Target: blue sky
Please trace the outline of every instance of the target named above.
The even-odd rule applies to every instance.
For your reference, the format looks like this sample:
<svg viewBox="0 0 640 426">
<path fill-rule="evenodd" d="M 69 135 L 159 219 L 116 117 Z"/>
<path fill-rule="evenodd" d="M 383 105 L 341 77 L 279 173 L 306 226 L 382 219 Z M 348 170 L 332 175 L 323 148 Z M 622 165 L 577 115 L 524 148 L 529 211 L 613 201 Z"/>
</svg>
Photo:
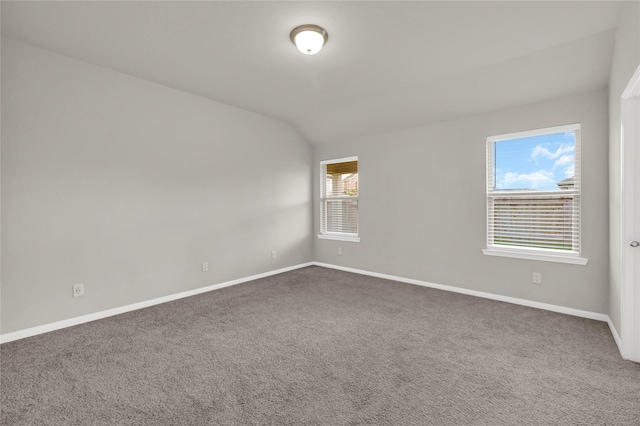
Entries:
<svg viewBox="0 0 640 426">
<path fill-rule="evenodd" d="M 496 189 L 500 190 L 509 189 L 553 190 L 559 189 L 556 184 L 562 180 L 574 176 L 574 164 L 575 136 L 574 132 L 567 132 L 499 141 L 495 142 Z"/>
</svg>

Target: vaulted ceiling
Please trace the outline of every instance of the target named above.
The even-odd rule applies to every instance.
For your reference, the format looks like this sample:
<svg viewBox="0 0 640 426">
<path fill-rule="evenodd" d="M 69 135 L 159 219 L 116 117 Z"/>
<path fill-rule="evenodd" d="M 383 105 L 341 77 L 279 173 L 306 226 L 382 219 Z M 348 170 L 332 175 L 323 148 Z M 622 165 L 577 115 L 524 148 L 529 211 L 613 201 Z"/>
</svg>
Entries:
<svg viewBox="0 0 640 426">
<path fill-rule="evenodd" d="M 123 1 L 101 2 L 2 2 L 2 36 L 184 91 L 286 121 L 296 127 L 311 143 L 336 143 L 368 135 L 480 113 L 606 87 L 608 82 L 619 2 L 412 2 L 390 1 L 350 2 L 283 2 L 269 1 L 189 2 Z M 314 56 L 302 56 L 288 38 L 292 28 L 309 22 L 326 28 L 330 39 L 322 51 Z"/>
</svg>

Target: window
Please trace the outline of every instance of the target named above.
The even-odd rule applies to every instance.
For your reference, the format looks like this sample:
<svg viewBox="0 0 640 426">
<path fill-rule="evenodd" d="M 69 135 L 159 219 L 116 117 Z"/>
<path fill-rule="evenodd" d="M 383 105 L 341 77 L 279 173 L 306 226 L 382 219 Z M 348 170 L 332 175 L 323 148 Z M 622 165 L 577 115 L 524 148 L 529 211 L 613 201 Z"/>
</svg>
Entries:
<svg viewBox="0 0 640 426">
<path fill-rule="evenodd" d="M 319 238 L 333 239 L 359 242 L 358 233 L 358 192 L 359 188 L 358 173 L 358 157 L 353 157 L 339 159 L 320 162 L 321 172 L 321 194 L 320 231 Z"/>
<path fill-rule="evenodd" d="M 580 124 L 562 126 L 491 137 L 487 138 L 487 248 L 483 250 L 483 254 L 579 264 L 586 264 L 587 260 L 580 257 Z"/>
</svg>

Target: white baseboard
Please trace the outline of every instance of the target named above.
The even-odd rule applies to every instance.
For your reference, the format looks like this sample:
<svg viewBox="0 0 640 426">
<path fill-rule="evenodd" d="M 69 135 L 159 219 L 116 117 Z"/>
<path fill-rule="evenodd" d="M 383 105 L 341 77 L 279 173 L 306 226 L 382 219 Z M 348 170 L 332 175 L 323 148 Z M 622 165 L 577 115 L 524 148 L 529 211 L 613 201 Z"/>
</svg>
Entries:
<svg viewBox="0 0 640 426">
<path fill-rule="evenodd" d="M 380 278 L 411 284 L 432 288 L 468 295 L 494 300 L 545 310 L 606 322 L 610 322 L 609 315 L 572 308 L 533 301 L 495 294 L 462 288 L 439 284 L 413 279 L 384 274 L 346 267 L 319 262 L 312 262 L 313 265 Z"/>
<path fill-rule="evenodd" d="M 0 335 L 0 344 L 49 332 L 148 307 L 215 290 L 282 273 L 314 265 L 318 266 L 416 285 L 458 293 L 556 312 L 569 315 L 607 322 L 619 349 L 621 348 L 620 338 L 608 315 L 556 305 L 549 304 L 490 293 L 456 287 L 374 272 L 313 261 L 259 274 L 208 286 L 149 300 L 111 309 L 68 319 Z"/>
<path fill-rule="evenodd" d="M 607 322 L 616 344 L 620 353 L 622 354 L 622 343 L 619 335 L 616 328 L 615 327 L 609 316 L 607 316 Z"/>
<path fill-rule="evenodd" d="M 308 263 L 300 264 L 233 280 L 170 295 L 136 303 L 85 315 L 51 323 L 0 335 L 0 344 L 9 342 L 69 327 L 128 312 L 176 300 L 231 286 L 266 277 L 313 265 L 313 261 Z"/>
</svg>

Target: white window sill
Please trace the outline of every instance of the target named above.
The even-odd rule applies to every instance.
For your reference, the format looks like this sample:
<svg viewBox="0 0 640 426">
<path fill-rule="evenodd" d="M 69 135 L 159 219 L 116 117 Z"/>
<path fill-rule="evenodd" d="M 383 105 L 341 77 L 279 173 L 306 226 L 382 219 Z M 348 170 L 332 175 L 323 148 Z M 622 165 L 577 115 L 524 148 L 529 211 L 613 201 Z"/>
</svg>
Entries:
<svg viewBox="0 0 640 426">
<path fill-rule="evenodd" d="M 340 241 L 355 242 L 360 242 L 360 238 L 357 236 L 342 235 L 332 234 L 317 234 L 317 237 L 320 239 L 336 240 Z"/>
<path fill-rule="evenodd" d="M 566 255 L 553 253 L 543 252 L 526 251 L 491 248 L 485 248 L 487 249 L 482 249 L 483 255 L 506 257 L 531 260 L 555 262 L 582 265 L 586 265 L 588 261 L 588 258 L 584 258 L 574 255 Z"/>
</svg>

